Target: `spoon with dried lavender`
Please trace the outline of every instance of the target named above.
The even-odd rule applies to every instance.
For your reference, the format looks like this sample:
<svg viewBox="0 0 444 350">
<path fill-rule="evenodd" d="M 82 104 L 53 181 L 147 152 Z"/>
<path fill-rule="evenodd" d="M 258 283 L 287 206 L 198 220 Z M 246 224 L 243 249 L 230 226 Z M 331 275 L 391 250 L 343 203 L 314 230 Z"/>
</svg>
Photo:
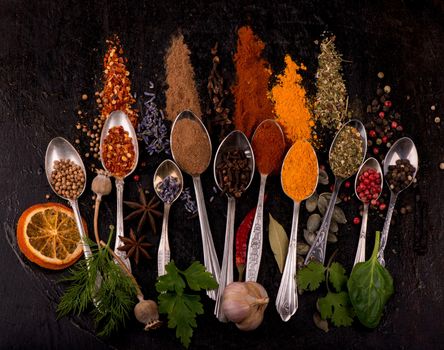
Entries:
<svg viewBox="0 0 444 350">
<path fill-rule="evenodd" d="M 318 161 L 315 151 L 308 141 L 296 141 L 287 154 L 283 162 L 281 174 L 281 185 L 286 195 L 294 201 L 291 233 L 287 255 L 278 293 L 276 299 L 276 308 L 283 321 L 288 321 L 298 308 L 297 282 L 296 279 L 297 255 L 297 238 L 298 222 L 300 203 L 311 196 L 317 187 L 319 170 Z"/>
<path fill-rule="evenodd" d="M 192 176 L 195 192 L 201 231 L 204 260 L 204 264 L 208 272 L 219 282 L 220 268 L 207 215 L 201 180 L 200 176 L 208 167 L 211 161 L 212 149 L 210 138 L 208 133 L 204 125 L 198 117 L 191 111 L 185 110 L 177 116 L 172 126 L 170 142 L 173 159 L 184 172 Z M 216 300 L 216 290 L 208 290 L 207 294 L 211 299 Z"/>
<path fill-rule="evenodd" d="M 386 218 L 383 229 L 380 246 L 378 254 L 378 261 L 385 267 L 384 252 L 387 242 L 391 219 L 398 195 L 401 192 L 410 186 L 414 180 L 418 169 L 418 154 L 414 143 L 409 137 L 403 137 L 395 142 L 391 147 L 386 156 L 383 163 L 383 167 L 384 175 L 391 193 L 389 205 Z"/>
<path fill-rule="evenodd" d="M 121 239 L 124 235 L 123 212 L 123 197 L 124 179 L 134 171 L 137 165 L 138 159 L 138 149 L 137 136 L 133 127 L 127 115 L 121 111 L 114 111 L 107 118 L 102 129 L 100 141 L 100 155 L 103 168 L 115 178 L 117 193 L 117 213 L 116 236 L 114 251 L 116 255 L 120 257 L 125 264 L 129 271 L 131 271 L 131 265 L 126 253 L 118 249 L 123 245 Z"/>
<path fill-rule="evenodd" d="M 360 262 L 365 262 L 366 235 L 369 204 L 376 205 L 376 202 L 382 191 L 383 182 L 382 179 L 382 171 L 378 161 L 375 158 L 371 157 L 364 162 L 359 169 L 355 181 L 355 193 L 357 197 L 363 204 L 362 222 L 360 232 L 359 240 L 356 254 L 354 264 L 355 265 Z"/>
<path fill-rule="evenodd" d="M 168 219 L 171 205 L 181 194 L 183 187 L 183 179 L 181 171 L 173 161 L 167 159 L 159 165 L 155 172 L 153 182 L 155 191 L 157 195 L 164 203 L 164 209 L 162 230 L 158 253 L 158 277 L 166 274 L 165 267 L 170 261 L 170 252 L 168 236 Z"/>
<path fill-rule="evenodd" d="M 246 281 L 251 281 L 256 282 L 260 266 L 263 242 L 263 216 L 264 200 L 266 181 L 269 174 L 279 169 L 285 149 L 285 139 L 281 128 L 277 122 L 271 119 L 267 119 L 260 123 L 253 134 L 252 141 L 252 147 L 254 152 L 256 167 L 260 174 L 260 183 L 258 203 L 254 219 L 252 226 L 252 230 L 249 242 L 246 269 Z"/>
<path fill-rule="evenodd" d="M 221 143 L 216 153 L 213 167 L 215 180 L 217 185 L 228 197 L 228 202 L 225 241 L 218 291 L 215 308 L 215 315 L 222 323 L 227 321 L 221 307 L 223 293 L 226 286 L 233 282 L 233 254 L 234 232 L 235 206 L 235 202 L 247 189 L 250 185 L 252 180 L 255 163 L 253 151 L 251 146 L 245 134 L 240 131 L 236 130 L 230 133 Z"/>
<path fill-rule="evenodd" d="M 325 260 L 327 241 L 328 234 L 336 200 L 339 190 L 344 180 L 352 176 L 357 172 L 365 157 L 367 146 L 367 137 L 364 125 L 359 120 L 351 120 L 345 123 L 337 133 L 333 141 L 329 151 L 329 163 L 335 177 L 334 189 L 327 209 L 320 228 L 316 237 L 305 259 L 305 265 L 313 260 L 317 260 L 323 264 Z"/>
</svg>

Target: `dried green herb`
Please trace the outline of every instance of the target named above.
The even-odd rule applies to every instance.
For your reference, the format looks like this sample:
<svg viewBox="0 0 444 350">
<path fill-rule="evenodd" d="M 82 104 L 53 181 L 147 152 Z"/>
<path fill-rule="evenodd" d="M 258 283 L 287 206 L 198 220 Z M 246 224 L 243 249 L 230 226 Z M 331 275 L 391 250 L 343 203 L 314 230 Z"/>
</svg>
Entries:
<svg viewBox="0 0 444 350">
<path fill-rule="evenodd" d="M 363 160 L 363 142 L 361 135 L 357 129 L 347 124 L 339 133 L 332 148 L 329 158 L 329 162 L 332 170 L 336 177 L 339 177 L 344 179 L 350 177 L 357 171 Z"/>
</svg>

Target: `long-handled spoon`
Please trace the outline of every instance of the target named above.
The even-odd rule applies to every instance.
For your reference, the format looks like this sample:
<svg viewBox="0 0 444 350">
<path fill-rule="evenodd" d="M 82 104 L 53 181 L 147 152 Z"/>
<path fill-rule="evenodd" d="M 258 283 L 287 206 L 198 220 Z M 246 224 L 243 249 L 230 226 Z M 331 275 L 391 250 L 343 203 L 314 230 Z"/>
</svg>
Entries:
<svg viewBox="0 0 444 350">
<path fill-rule="evenodd" d="M 334 173 L 335 177 L 334 189 L 331 196 L 330 201 L 321 225 L 315 240 L 312 245 L 305 259 L 305 264 L 308 264 L 312 260 L 316 260 L 324 264 L 327 243 L 327 239 L 332 216 L 333 215 L 334 207 L 339 190 L 343 182 L 346 178 L 341 177 Z M 360 164 L 364 160 L 367 148 L 367 137 L 364 125 L 359 120 L 350 120 L 349 122 L 345 123 L 337 133 L 331 145 L 329 152 L 330 164 L 331 162 L 331 153 L 339 136 L 346 126 L 350 126 L 355 128 L 360 132 L 362 143 L 362 159 L 360 159 Z"/>
<path fill-rule="evenodd" d="M 235 208 L 235 198 L 228 193 L 227 192 L 228 201 L 226 227 L 225 240 L 223 258 L 220 274 L 219 286 L 218 291 L 215 308 L 215 316 L 222 322 L 227 322 L 221 308 L 222 297 L 225 287 L 229 284 L 233 282 L 233 254 L 234 232 Z M 213 170 L 216 183 L 220 190 L 223 190 L 218 178 L 217 171 L 218 166 L 224 161 L 224 155 L 229 151 L 234 151 L 236 150 L 244 153 L 246 158 L 248 161 L 248 166 L 251 170 L 249 179 L 247 179 L 247 185 L 244 190 L 246 190 L 250 185 L 253 177 L 253 173 L 255 164 L 253 152 L 250 144 L 245 134 L 240 131 L 236 130 L 230 133 L 220 144 L 215 157 Z"/>
<path fill-rule="evenodd" d="M 260 173 L 260 184 L 258 202 L 254 219 L 252 226 L 252 230 L 249 242 L 248 249 L 246 272 L 246 281 L 251 281 L 256 282 L 260 266 L 263 242 L 263 220 L 264 198 L 266 181 L 269 174 Z M 285 139 L 281 128 L 277 122 L 271 119 L 267 119 L 260 123 L 252 137 L 252 144 L 257 136 L 259 131 L 263 128 L 268 128 L 272 127 L 278 129 L 281 136 L 281 138 L 277 140 L 272 140 L 272 142 L 281 143 L 283 147 L 277 147 L 277 149 L 285 150 Z M 279 158 L 279 161 L 283 158 Z"/>
<path fill-rule="evenodd" d="M 100 155 L 103 168 L 111 173 L 105 165 L 105 162 L 103 158 L 103 143 L 111 128 L 121 126 L 128 134 L 131 139 L 135 152 L 133 165 L 130 171 L 127 172 L 124 176 L 120 177 L 115 176 L 112 174 L 115 179 L 117 194 L 117 213 L 116 236 L 114 250 L 115 254 L 124 262 L 129 271 L 131 271 L 131 265 L 126 253 L 118 249 L 122 244 L 121 237 L 124 236 L 123 209 L 123 197 L 124 179 L 134 171 L 137 165 L 139 153 L 138 148 L 137 135 L 127 115 L 121 111 L 114 111 L 107 118 L 103 126 L 100 141 Z M 115 161 L 118 162 L 117 158 Z"/>
<path fill-rule="evenodd" d="M 411 139 L 407 137 L 403 137 L 394 143 L 388 152 L 384 160 L 383 165 L 384 176 L 386 177 L 388 173 L 390 165 L 395 165 L 397 160 L 401 159 L 405 159 L 409 160 L 411 165 L 416 169 L 408 185 L 397 192 L 391 191 L 390 201 L 382 233 L 380 247 L 378 253 L 378 261 L 385 267 L 384 252 L 387 243 L 389 230 L 392 216 L 398 195 L 401 192 L 411 185 L 416 175 L 418 168 L 418 154 L 415 145 Z M 390 184 L 388 182 L 389 187 L 390 189 Z"/>
<path fill-rule="evenodd" d="M 286 195 L 292 199 L 294 203 L 293 210 L 293 214 L 291 232 L 287 256 L 283 273 L 278 293 L 276 299 L 276 308 L 283 321 L 287 322 L 296 311 L 298 307 L 297 282 L 296 279 L 297 255 L 297 235 L 300 204 L 303 200 L 311 196 L 317 187 L 319 170 L 316 153 L 310 145 L 311 150 L 312 151 L 316 160 L 316 169 L 312 169 L 312 173 L 316 176 L 313 187 L 308 195 L 302 199 L 293 198 L 291 194 L 286 192 Z M 283 162 L 282 169 L 283 169 L 290 153 L 293 151 L 293 147 L 297 147 L 300 145 L 294 144 L 288 152 Z M 281 171 L 281 184 L 285 192 L 285 186 L 283 184 L 283 171 Z M 311 182 L 312 179 L 306 179 Z"/>
<path fill-rule="evenodd" d="M 371 157 L 366 160 L 361 166 L 358 171 L 355 180 L 355 193 L 358 199 L 363 202 L 363 207 L 362 220 L 359 239 L 358 245 L 355 258 L 354 265 L 360 262 L 365 262 L 366 238 L 367 224 L 369 204 L 371 204 L 367 201 L 363 201 L 359 196 L 358 190 L 359 181 L 359 177 L 364 173 L 370 169 L 372 169 L 380 175 L 381 185 L 380 191 L 377 194 L 376 200 L 378 199 L 382 191 L 383 181 L 382 177 L 383 177 L 382 171 L 379 162 L 375 158 Z"/>
<path fill-rule="evenodd" d="M 164 210 L 162 230 L 158 253 L 158 277 L 166 274 L 165 267 L 170 261 L 170 252 L 168 236 L 168 219 L 171 205 L 181 194 L 183 187 L 183 179 L 181 171 L 173 161 L 167 159 L 159 165 L 155 172 L 153 182 L 155 191 L 158 196 L 164 203 Z M 162 183 L 169 188 L 162 188 Z M 165 184 L 166 180 L 170 183 Z"/>
<path fill-rule="evenodd" d="M 220 268 L 216 252 L 208 219 L 202 187 L 200 173 L 190 174 L 182 166 L 182 170 L 192 176 L 195 192 L 200 224 L 204 259 L 204 264 L 208 272 L 212 274 L 215 279 L 219 282 Z M 178 156 L 174 151 L 175 147 L 173 139 L 173 133 L 174 133 L 179 121 L 183 119 L 190 119 L 199 125 L 203 133 L 208 140 L 209 147 L 208 151 L 210 155 L 212 151 L 210 138 L 208 132 L 200 119 L 195 116 L 193 112 L 185 110 L 177 116 L 172 126 L 170 141 L 173 159 L 180 166 L 182 160 L 177 158 Z M 211 299 L 216 300 L 217 290 L 208 290 L 207 294 Z M 202 169 L 206 169 L 210 163 L 212 157 L 210 157 L 207 164 L 202 165 Z M 195 147 L 199 147 L 201 145 L 196 144 Z"/>
</svg>

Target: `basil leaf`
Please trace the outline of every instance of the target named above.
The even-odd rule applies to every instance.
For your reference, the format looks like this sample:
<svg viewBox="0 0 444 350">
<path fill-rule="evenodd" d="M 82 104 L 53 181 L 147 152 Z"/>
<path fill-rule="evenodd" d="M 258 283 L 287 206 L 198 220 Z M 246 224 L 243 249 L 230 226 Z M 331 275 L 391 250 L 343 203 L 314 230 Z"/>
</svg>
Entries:
<svg viewBox="0 0 444 350">
<path fill-rule="evenodd" d="M 367 261 L 362 263 L 358 263 L 353 269 L 347 284 L 351 303 L 360 322 L 365 326 L 369 328 L 375 328 L 379 324 L 383 311 L 384 307 L 388 300 L 394 292 L 393 285 L 393 280 L 388 270 L 379 263 L 377 256 L 380 240 L 380 232 L 377 230 L 374 249 L 371 258 Z"/>
</svg>

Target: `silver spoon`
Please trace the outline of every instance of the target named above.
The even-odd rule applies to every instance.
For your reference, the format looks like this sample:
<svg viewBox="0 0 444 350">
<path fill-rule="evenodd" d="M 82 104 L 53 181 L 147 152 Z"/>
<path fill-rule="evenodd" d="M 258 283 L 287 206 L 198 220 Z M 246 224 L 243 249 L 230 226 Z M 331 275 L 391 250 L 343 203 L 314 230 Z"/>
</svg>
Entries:
<svg viewBox="0 0 444 350">
<path fill-rule="evenodd" d="M 413 182 L 418 170 L 418 162 L 419 162 L 417 150 L 413 141 L 407 137 L 403 137 L 395 142 L 391 147 L 384 160 L 383 165 L 384 176 L 387 176 L 390 165 L 395 165 L 397 160 L 402 159 L 408 159 L 411 165 L 416 169 L 409 184 L 400 191 L 395 193 L 391 189 L 391 193 L 389 205 L 382 233 L 380 246 L 378 254 L 378 261 L 385 267 L 384 252 L 387 243 L 389 230 L 392 216 L 398 194 L 410 186 L 412 182 Z"/>
<path fill-rule="evenodd" d="M 363 207 L 362 220 L 359 239 L 357 250 L 354 262 L 354 266 L 355 265 L 360 262 L 365 262 L 366 238 L 367 224 L 368 216 L 369 202 L 362 201 L 357 192 L 359 178 L 363 173 L 369 169 L 373 169 L 380 174 L 381 184 L 381 188 L 376 199 L 378 199 L 382 192 L 383 182 L 383 176 L 381 168 L 379 163 L 374 157 L 370 157 L 361 165 L 357 173 L 355 180 L 355 193 L 357 198 L 363 202 Z"/>
<path fill-rule="evenodd" d="M 324 264 L 327 243 L 327 239 L 332 216 L 333 215 L 334 207 L 339 190 L 343 182 L 347 178 L 342 178 L 335 175 L 335 180 L 334 189 L 330 199 L 329 205 L 325 213 L 322 223 L 315 240 L 312 245 L 305 259 L 305 264 L 308 264 L 312 260 L 316 260 Z M 329 152 L 329 157 L 331 157 L 331 153 L 339 134 L 341 133 L 346 126 L 351 126 L 357 129 L 361 135 L 363 155 L 361 160 L 361 164 L 365 157 L 367 149 L 367 137 L 365 128 L 362 122 L 353 119 L 343 125 L 336 135 L 331 145 Z"/>
<path fill-rule="evenodd" d="M 105 122 L 102 129 L 100 141 L 100 156 L 103 168 L 108 171 L 109 171 L 106 167 L 102 154 L 103 150 L 103 143 L 111 128 L 119 126 L 122 126 L 124 130 L 128 132 L 129 136 L 133 144 L 135 154 L 134 156 L 135 160 L 132 169 L 122 177 L 117 177 L 112 174 L 115 179 L 117 194 L 117 213 L 116 236 L 114 250 L 115 254 L 119 256 L 130 272 L 131 270 L 131 265 L 126 253 L 118 249 L 123 244 L 120 237 L 124 236 L 123 209 L 123 197 L 124 179 L 134 171 L 137 165 L 139 153 L 138 148 L 137 135 L 127 115 L 121 111 L 113 111 L 108 117 Z"/>
<path fill-rule="evenodd" d="M 246 272 L 246 281 L 251 281 L 256 282 L 260 266 L 263 242 L 263 218 L 264 198 L 266 181 L 269 174 L 264 174 L 260 173 L 260 185 L 258 202 L 254 219 L 252 226 L 252 230 L 249 241 L 248 250 Z M 273 142 L 282 142 L 285 148 L 285 139 L 281 128 L 277 122 L 268 118 L 259 124 L 252 138 L 252 143 L 259 129 L 269 124 L 278 129 L 282 137 L 278 140 L 273 140 Z"/>
<path fill-rule="evenodd" d="M 235 198 L 227 193 L 228 201 L 225 240 L 223 258 L 220 275 L 219 285 L 215 308 L 215 316 L 222 322 L 226 322 L 226 318 L 223 313 L 221 307 L 222 297 L 225 287 L 229 284 L 233 282 L 233 255 L 234 233 L 235 207 Z M 218 180 L 216 170 L 218 166 L 223 160 L 223 155 L 229 151 L 238 150 L 245 153 L 245 155 L 249 162 L 249 168 L 251 169 L 250 176 L 245 191 L 250 185 L 253 177 L 253 173 L 255 166 L 254 155 L 250 144 L 245 134 L 237 130 L 235 130 L 228 134 L 220 144 L 216 154 L 213 167 L 214 175 L 216 183 L 220 190 L 222 190 L 221 185 Z"/>
<path fill-rule="evenodd" d="M 84 191 L 86 186 L 86 171 L 82 160 L 75 148 L 65 139 L 61 137 L 56 137 L 51 140 L 47 148 L 45 158 L 45 170 L 48 181 L 53 191 L 60 197 L 68 201 L 73 210 L 76 223 L 82 243 L 84 255 L 86 259 L 90 258 L 92 255 L 91 249 L 86 240 L 87 236 L 82 222 L 78 203 L 78 199 Z M 54 162 L 62 160 L 63 159 L 68 159 L 81 167 L 85 180 L 83 187 L 78 197 L 73 199 L 65 197 L 57 193 L 51 182 L 51 175 L 54 169 Z"/>
<path fill-rule="evenodd" d="M 168 219 L 171 205 L 181 194 L 183 187 L 183 179 L 181 171 L 173 161 L 167 159 L 159 165 L 155 172 L 153 181 L 154 189 L 159 198 L 164 202 L 164 209 L 162 230 L 158 253 L 158 277 L 166 274 L 165 267 L 170 261 L 170 252 L 168 236 Z M 177 185 L 177 189 L 170 195 L 162 193 L 161 185 L 168 177 L 173 178 Z"/>
<path fill-rule="evenodd" d="M 192 176 L 198 210 L 202 241 L 204 260 L 204 264 L 208 272 L 212 274 L 218 283 L 219 281 L 220 267 L 213 240 L 211 230 L 208 219 L 202 187 L 202 184 L 200 176 L 202 174 L 188 174 Z M 190 119 L 197 123 L 202 129 L 208 140 L 210 147 L 209 153 L 212 153 L 210 137 L 204 125 L 198 117 L 196 117 L 194 113 L 186 109 L 177 116 L 172 126 L 170 140 L 173 160 L 178 164 L 181 164 L 181 160 L 176 157 L 177 156 L 174 152 L 174 145 L 172 136 L 176 127 L 178 122 L 182 119 Z M 207 294 L 211 299 L 216 300 L 217 290 L 208 290 Z M 208 162 L 204 168 L 206 169 L 210 163 L 211 159 Z M 181 169 L 186 173 L 185 169 Z"/>
<path fill-rule="evenodd" d="M 276 308 L 283 321 L 288 321 L 297 310 L 298 306 L 297 283 L 296 278 L 297 256 L 297 238 L 298 222 L 300 203 L 307 198 L 311 197 L 317 187 L 319 170 L 317 158 L 316 154 L 313 148 L 310 146 L 316 160 L 316 182 L 313 187 L 311 192 L 304 199 L 298 199 L 292 198 L 291 194 L 287 193 L 283 184 L 282 171 L 281 172 L 281 184 L 287 196 L 291 198 L 294 202 L 292 223 L 289 245 L 284 269 L 280 284 L 279 290 L 276 299 Z M 299 146 L 297 144 L 292 146 L 285 157 L 282 167 L 283 170 L 288 156 L 292 151 L 293 147 Z"/>
</svg>

